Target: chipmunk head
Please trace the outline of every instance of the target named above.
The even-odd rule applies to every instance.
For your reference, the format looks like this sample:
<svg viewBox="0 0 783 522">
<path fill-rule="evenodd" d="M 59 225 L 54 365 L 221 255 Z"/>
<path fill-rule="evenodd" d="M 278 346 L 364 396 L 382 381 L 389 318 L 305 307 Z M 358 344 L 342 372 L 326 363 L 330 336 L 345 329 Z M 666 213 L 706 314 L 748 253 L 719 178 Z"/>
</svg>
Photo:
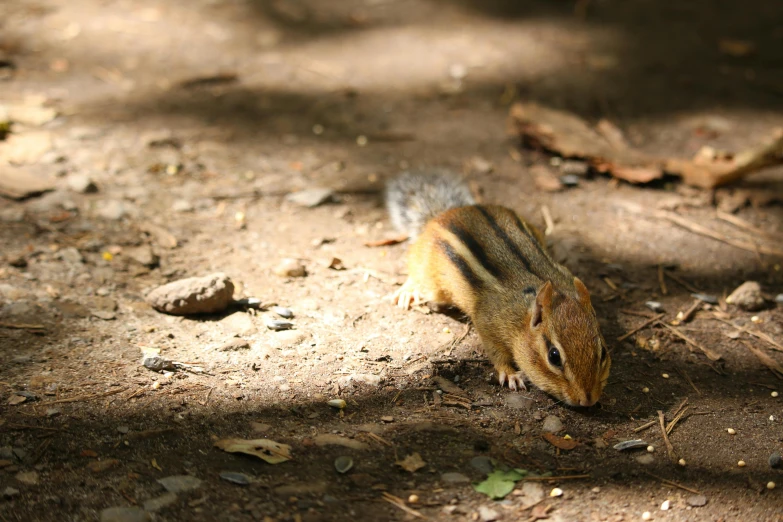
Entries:
<svg viewBox="0 0 783 522">
<path fill-rule="evenodd" d="M 522 340 L 529 347 L 526 351 L 530 363 L 525 365 L 525 372 L 533 383 L 543 390 L 573 406 L 591 406 L 598 401 L 609 375 L 611 360 L 594 311 L 587 288 L 578 278 L 574 278 L 576 297 L 568 296 L 554 290 L 551 282 L 547 282 L 539 288 L 527 319 L 530 327 L 525 330 L 527 339 Z"/>
</svg>

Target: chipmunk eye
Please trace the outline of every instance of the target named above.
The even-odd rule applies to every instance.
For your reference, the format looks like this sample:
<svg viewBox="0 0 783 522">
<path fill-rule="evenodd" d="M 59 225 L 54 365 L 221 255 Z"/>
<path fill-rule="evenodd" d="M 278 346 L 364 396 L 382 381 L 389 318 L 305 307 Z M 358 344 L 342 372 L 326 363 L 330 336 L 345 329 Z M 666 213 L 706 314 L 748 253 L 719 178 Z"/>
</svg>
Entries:
<svg viewBox="0 0 783 522">
<path fill-rule="evenodd" d="M 548 360 L 551 365 L 561 368 L 562 366 L 562 362 L 561 355 L 559 349 L 552 344 L 553 343 L 548 343 Z"/>
</svg>

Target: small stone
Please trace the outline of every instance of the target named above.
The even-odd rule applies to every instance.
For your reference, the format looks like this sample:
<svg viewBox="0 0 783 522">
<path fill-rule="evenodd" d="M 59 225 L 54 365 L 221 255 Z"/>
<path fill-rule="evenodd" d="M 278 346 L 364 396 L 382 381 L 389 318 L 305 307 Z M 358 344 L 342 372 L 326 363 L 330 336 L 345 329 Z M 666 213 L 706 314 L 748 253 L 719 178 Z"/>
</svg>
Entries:
<svg viewBox="0 0 783 522">
<path fill-rule="evenodd" d="M 737 464 L 739 468 L 740 467 L 744 467 L 746 466 L 746 462 L 743 460 L 739 460 Z"/>
<path fill-rule="evenodd" d="M 485 474 L 490 474 L 494 470 L 494 466 L 490 457 L 486 456 L 477 456 L 471 459 L 470 463 L 473 468 Z"/>
<path fill-rule="evenodd" d="M 328 405 L 332 407 L 340 409 L 344 409 L 345 408 L 347 404 L 345 400 L 341 399 L 332 399 L 327 402 Z"/>
<path fill-rule="evenodd" d="M 783 293 L 779 294 L 775 297 L 775 302 L 779 304 L 783 304 Z"/>
<path fill-rule="evenodd" d="M 386 423 L 390 423 L 394 422 L 394 417 L 392 416 L 383 416 L 379 418 L 381 421 Z"/>
<path fill-rule="evenodd" d="M 650 391 L 651 390 L 647 387 L 643 387 L 642 390 L 643 393 L 649 393 Z"/>
<path fill-rule="evenodd" d="M 285 258 L 280 263 L 280 264 L 273 269 L 273 273 L 281 277 L 303 277 L 307 275 L 305 267 L 295 259 L 289 258 Z"/>
<path fill-rule="evenodd" d="M 649 453 L 647 453 L 636 457 L 636 459 L 635 459 L 637 463 L 644 465 L 649 465 L 653 463 L 655 459 L 653 455 Z"/>
<path fill-rule="evenodd" d="M 67 263 L 73 265 L 78 265 L 84 263 L 84 258 L 77 248 L 71 247 L 61 249 L 57 254 L 57 257 Z"/>
<path fill-rule="evenodd" d="M 98 187 L 88 174 L 73 174 L 67 177 L 67 183 L 70 190 L 79 193 L 94 193 L 98 191 Z"/>
<path fill-rule="evenodd" d="M 715 296 L 707 294 L 699 293 L 692 293 L 691 296 L 704 302 L 714 305 L 718 304 L 718 300 Z"/>
<path fill-rule="evenodd" d="M 16 474 L 15 478 L 20 482 L 27 485 L 37 485 L 39 482 L 39 476 L 37 472 L 33 471 L 27 472 L 20 472 Z"/>
<path fill-rule="evenodd" d="M 562 175 L 559 179 L 561 183 L 565 186 L 570 187 L 578 186 L 580 181 L 579 176 L 572 174 L 568 174 Z"/>
<path fill-rule="evenodd" d="M 559 497 L 563 495 L 563 490 L 559 488 L 555 488 L 551 490 L 549 494 L 550 497 Z"/>
<path fill-rule="evenodd" d="M 482 522 L 493 522 L 499 519 L 501 515 L 497 511 L 489 507 L 485 506 L 479 506 L 479 516 Z"/>
<path fill-rule="evenodd" d="M 658 313 L 662 311 L 663 311 L 663 307 L 661 303 L 656 301 L 647 301 L 649 302 L 645 302 L 645 306 L 647 307 L 654 312 Z"/>
<path fill-rule="evenodd" d="M 564 426 L 562 422 L 558 417 L 553 415 L 549 415 L 543 420 L 542 431 L 550 433 L 556 433 L 562 430 Z"/>
<path fill-rule="evenodd" d="M 128 204 L 119 200 L 109 200 L 99 203 L 97 210 L 97 215 L 102 218 L 114 221 L 118 221 L 132 212 L 132 207 Z"/>
<path fill-rule="evenodd" d="M 45 413 L 47 417 L 53 417 L 59 415 L 62 411 L 56 408 L 48 408 Z"/>
<path fill-rule="evenodd" d="M 100 522 L 146 522 L 150 520 L 149 514 L 140 508 L 136 507 L 114 507 L 105 509 L 100 512 Z"/>
<path fill-rule="evenodd" d="M 662 376 L 662 378 L 667 379 L 671 378 L 670 377 L 670 375 L 666 373 L 663 373 Z"/>
<path fill-rule="evenodd" d="M 3 491 L 2 495 L 6 498 L 11 498 L 16 496 L 20 494 L 20 491 L 12 487 L 6 487 Z"/>
<path fill-rule="evenodd" d="M 147 295 L 146 300 L 155 310 L 173 315 L 205 314 L 221 312 L 226 309 L 233 299 L 234 286 L 230 279 L 223 273 L 216 273 L 203 277 L 198 277 L 183 279 L 158 287 Z"/>
<path fill-rule="evenodd" d="M 736 434 L 736 430 L 733 429 L 733 428 L 729 428 L 728 427 L 727 432 L 729 435 L 734 435 Z"/>
<path fill-rule="evenodd" d="M 249 476 L 245 474 L 237 472 L 221 472 L 219 476 L 223 480 L 236 484 L 241 485 L 250 485 L 251 481 Z"/>
<path fill-rule="evenodd" d="M 185 492 L 197 489 L 201 486 L 202 481 L 196 477 L 188 475 L 175 475 L 156 480 L 167 490 L 172 493 L 178 493 Z"/>
<path fill-rule="evenodd" d="M 289 309 L 284 307 L 278 306 L 273 306 L 271 310 L 277 315 L 286 319 L 290 319 L 294 317 L 293 312 Z"/>
<path fill-rule="evenodd" d="M 526 482 L 528 481 L 522 483 L 521 488 L 514 490 L 513 495 L 518 496 L 524 510 L 525 508 L 539 503 L 544 499 L 546 494 L 543 485 L 537 482 Z"/>
<path fill-rule="evenodd" d="M 162 495 L 145 501 L 144 500 L 143 506 L 144 510 L 150 512 L 156 512 L 175 503 L 179 499 L 175 493 L 166 493 Z"/>
<path fill-rule="evenodd" d="M 268 329 L 275 331 L 280 331 L 289 330 L 294 327 L 294 323 L 288 321 L 276 320 L 268 317 L 264 317 L 264 322 Z"/>
<path fill-rule="evenodd" d="M 129 433 L 130 430 L 128 426 L 118 426 L 117 429 L 118 432 L 122 434 L 126 434 Z"/>
<path fill-rule="evenodd" d="M 768 460 L 769 466 L 774 469 L 779 469 L 783 468 L 783 458 L 780 453 L 775 452 L 770 455 Z"/>
<path fill-rule="evenodd" d="M 649 520 L 652 518 L 652 514 L 648 511 L 646 511 L 642 513 L 642 520 Z"/>
<path fill-rule="evenodd" d="M 441 480 L 446 483 L 451 484 L 467 483 L 471 482 L 470 478 L 465 475 L 461 473 L 455 472 L 447 472 L 442 474 L 441 475 Z"/>
<path fill-rule="evenodd" d="M 508 393 L 504 398 L 504 402 L 507 407 L 520 410 L 526 410 L 531 408 L 535 404 L 533 400 L 525 397 L 519 393 Z"/>
<path fill-rule="evenodd" d="M 151 353 L 145 353 L 141 364 L 149 370 L 158 372 L 163 371 L 177 371 L 179 368 L 174 362 L 164 357 Z"/>
<path fill-rule="evenodd" d="M 686 499 L 687 504 L 693 507 L 701 507 L 707 504 L 707 497 L 703 495 L 693 495 Z"/>
<path fill-rule="evenodd" d="M 591 489 L 591 492 L 596 494 L 600 493 L 601 489 L 600 487 L 596 486 Z"/>
<path fill-rule="evenodd" d="M 316 207 L 333 199 L 334 193 L 331 189 L 317 187 L 312 188 L 292 193 L 286 196 L 286 200 L 303 207 L 312 208 Z"/>
<path fill-rule="evenodd" d="M 669 510 L 671 505 L 670 500 L 665 500 L 661 505 L 660 509 L 663 511 L 667 511 Z"/>
<path fill-rule="evenodd" d="M 353 459 L 349 456 L 340 456 L 334 461 L 334 465 L 337 472 L 343 474 L 350 470 L 353 466 Z"/>
<path fill-rule="evenodd" d="M 158 266 L 160 259 L 158 255 L 156 255 L 150 245 L 142 245 L 142 246 L 124 249 L 123 253 L 133 260 L 145 267 L 152 268 Z"/>
<path fill-rule="evenodd" d="M 754 281 L 747 281 L 735 289 L 726 299 L 726 303 L 738 306 L 740 308 L 747 311 L 754 311 L 762 309 L 765 305 L 765 301 L 762 295 L 761 285 Z"/>
</svg>

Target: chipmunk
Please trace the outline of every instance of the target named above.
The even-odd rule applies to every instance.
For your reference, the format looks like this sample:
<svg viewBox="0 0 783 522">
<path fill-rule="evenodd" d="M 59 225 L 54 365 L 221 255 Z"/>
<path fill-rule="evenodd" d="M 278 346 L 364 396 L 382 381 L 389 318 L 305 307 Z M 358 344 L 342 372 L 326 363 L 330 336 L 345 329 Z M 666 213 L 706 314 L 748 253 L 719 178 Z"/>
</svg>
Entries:
<svg viewBox="0 0 783 522">
<path fill-rule="evenodd" d="M 586 286 L 565 267 L 555 262 L 546 250 L 544 237 L 538 229 L 521 219 L 515 212 L 502 206 L 477 204 L 468 186 L 448 171 L 438 170 L 427 172 L 407 172 L 387 182 L 386 205 L 393 225 L 413 241 L 407 256 L 408 280 L 393 295 L 394 303 L 403 309 L 426 302 L 441 306 L 455 306 L 468 315 L 480 336 L 485 351 L 496 369 L 501 387 L 507 382 L 510 389 L 526 389 L 525 380 L 572 406 L 591 406 L 598 401 L 609 375 L 611 360 Z"/>
</svg>

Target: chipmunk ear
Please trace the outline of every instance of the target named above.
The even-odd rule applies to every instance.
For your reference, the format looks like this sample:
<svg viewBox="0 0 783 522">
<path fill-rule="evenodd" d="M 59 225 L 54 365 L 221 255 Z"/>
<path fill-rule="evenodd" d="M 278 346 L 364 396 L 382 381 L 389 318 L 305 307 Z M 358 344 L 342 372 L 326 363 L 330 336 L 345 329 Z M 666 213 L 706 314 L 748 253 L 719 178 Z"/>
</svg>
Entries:
<svg viewBox="0 0 783 522">
<path fill-rule="evenodd" d="M 553 296 L 553 289 L 551 281 L 547 281 L 538 291 L 534 305 L 533 313 L 531 323 L 532 327 L 537 327 L 542 323 L 544 312 L 550 310 Z"/>
<path fill-rule="evenodd" d="M 574 284 L 578 293 L 579 301 L 583 306 L 588 307 L 592 306 L 591 303 L 591 298 L 588 290 L 579 278 L 575 277 L 574 280 Z"/>
</svg>

